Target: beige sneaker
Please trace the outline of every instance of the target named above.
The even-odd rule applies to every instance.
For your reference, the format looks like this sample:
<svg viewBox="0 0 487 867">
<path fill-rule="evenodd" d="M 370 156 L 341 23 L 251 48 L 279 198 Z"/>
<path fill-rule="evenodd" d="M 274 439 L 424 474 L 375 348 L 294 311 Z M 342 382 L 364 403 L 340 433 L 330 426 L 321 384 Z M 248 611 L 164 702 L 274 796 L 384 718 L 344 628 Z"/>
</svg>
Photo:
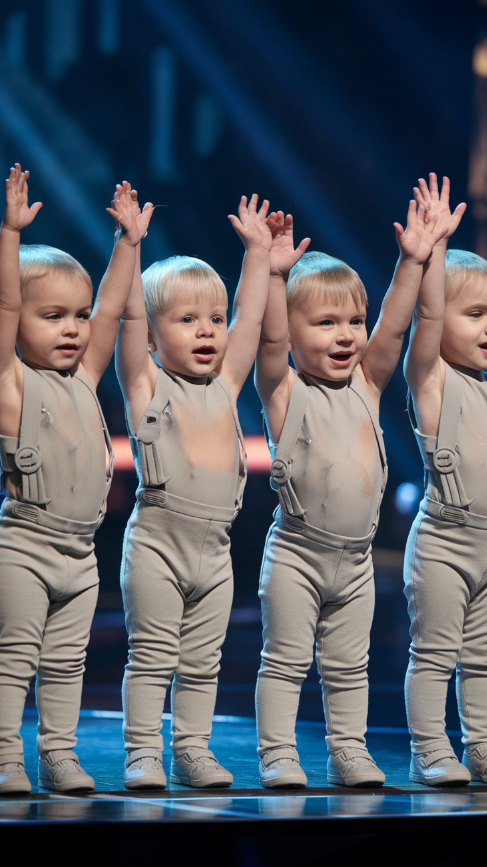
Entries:
<svg viewBox="0 0 487 867">
<path fill-rule="evenodd" d="M 39 760 L 38 773 L 38 786 L 57 792 L 82 791 L 93 791 L 95 787 L 95 781 L 80 766 L 78 757 L 72 750 L 53 750 L 42 754 Z"/>
<path fill-rule="evenodd" d="M 464 751 L 462 759 L 462 763 L 470 772 L 472 781 L 487 783 L 487 743 L 480 743 L 467 747 Z"/>
<path fill-rule="evenodd" d="M 350 787 L 373 787 L 382 786 L 385 781 L 385 775 L 378 767 L 370 755 L 366 750 L 346 747 L 336 753 L 329 756 L 327 766 L 327 781 L 332 784 Z"/>
<path fill-rule="evenodd" d="M 217 787 L 227 787 L 233 783 L 233 775 L 219 764 L 211 750 L 195 747 L 189 747 L 182 752 L 173 754 L 170 773 L 170 781 L 178 784 L 196 788 Z"/>
<path fill-rule="evenodd" d="M 470 771 L 460 763 L 454 754 L 446 749 L 440 749 L 411 756 L 409 779 L 414 782 L 433 787 L 467 785 L 471 780 Z"/>
<path fill-rule="evenodd" d="M 19 755 L 5 756 L 0 759 L 0 795 L 12 793 L 30 793 L 32 789 L 31 783 L 25 772 L 25 767 L 23 762 L 19 760 Z"/>
<path fill-rule="evenodd" d="M 288 746 L 283 746 L 270 749 L 261 757 L 260 764 L 260 781 L 262 786 L 266 788 L 282 787 L 283 788 L 301 788 L 307 786 L 307 777 L 300 765 L 298 752 L 294 747 Z"/>
<path fill-rule="evenodd" d="M 166 776 L 162 766 L 161 756 L 161 752 L 156 750 L 142 748 L 131 751 L 128 755 L 125 763 L 124 780 L 124 786 L 128 789 L 165 789 L 167 782 Z"/>
</svg>

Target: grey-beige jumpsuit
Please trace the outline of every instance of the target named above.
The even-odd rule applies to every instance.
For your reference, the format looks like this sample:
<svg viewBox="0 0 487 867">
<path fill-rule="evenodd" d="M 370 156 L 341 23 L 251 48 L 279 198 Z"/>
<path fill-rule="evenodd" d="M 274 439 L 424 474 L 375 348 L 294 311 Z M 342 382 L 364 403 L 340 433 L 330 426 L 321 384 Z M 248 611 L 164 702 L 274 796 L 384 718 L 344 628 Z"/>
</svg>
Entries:
<svg viewBox="0 0 487 867">
<path fill-rule="evenodd" d="M 229 531 L 241 504 L 245 474 L 243 441 L 235 408 L 226 381 L 218 375 L 194 379 L 158 369 L 155 394 L 134 436 L 129 424 L 139 482 L 136 504 L 125 533 L 121 580 L 130 650 L 123 685 L 125 749 L 150 748 L 158 755 L 162 749 L 161 718 L 167 689 L 173 677 L 171 696 L 173 746 L 178 751 L 190 746 L 206 748 L 211 731 L 222 645 L 226 633 L 233 596 L 233 584 Z"/>
<path fill-rule="evenodd" d="M 37 672 L 36 691 L 39 719 L 37 744 L 39 753 L 60 749 L 68 750 L 75 746 L 87 642 L 98 593 L 98 577 L 93 537 L 104 516 L 113 463 L 110 441 L 93 385 L 81 367 L 73 376 L 69 371 L 34 370 L 23 363 L 24 383 L 20 438 L 0 436 L 0 454 L 6 495 L 0 511 L 0 760 L 23 761 L 23 748 L 20 730 L 24 705 L 31 679 Z M 110 457 L 110 467 L 107 473 L 107 453 Z"/>
<path fill-rule="evenodd" d="M 368 692 L 367 666 L 370 630 L 374 606 L 374 588 L 371 543 L 376 530 L 379 508 L 387 476 L 386 459 L 379 422 L 357 373 L 345 381 L 335 383 L 300 374 L 295 376 L 288 411 L 272 466 L 272 483 L 279 491 L 279 504 L 266 541 L 259 590 L 262 606 L 264 643 L 256 693 L 259 756 L 269 749 L 285 745 L 295 746 L 295 724 L 301 687 L 312 661 L 314 644 L 322 684 L 328 748 L 332 753 L 348 745 L 365 751 Z"/>
<path fill-rule="evenodd" d="M 445 730 L 445 711 L 448 683 L 456 666 L 456 692 L 464 745 L 487 743 L 487 383 L 481 373 L 467 368 L 447 365 L 438 437 L 426 436 L 415 430 L 425 469 L 426 492 L 408 538 L 405 555 L 405 591 L 411 623 L 410 661 L 406 678 L 406 706 L 414 754 L 450 747 Z"/>
</svg>

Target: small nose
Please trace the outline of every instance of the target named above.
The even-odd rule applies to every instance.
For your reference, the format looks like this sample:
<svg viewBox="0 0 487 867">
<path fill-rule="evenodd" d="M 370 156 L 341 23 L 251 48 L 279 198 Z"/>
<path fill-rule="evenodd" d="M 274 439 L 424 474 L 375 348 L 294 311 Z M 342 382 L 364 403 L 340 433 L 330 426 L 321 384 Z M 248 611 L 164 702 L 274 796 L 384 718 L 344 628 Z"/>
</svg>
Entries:
<svg viewBox="0 0 487 867">
<path fill-rule="evenodd" d="M 78 323 L 76 317 L 68 317 L 65 321 L 63 332 L 67 334 L 78 334 Z"/>
<path fill-rule="evenodd" d="M 339 328 L 336 340 L 339 342 L 344 342 L 351 343 L 353 340 L 353 335 L 350 327 L 348 323 L 342 323 Z"/>
<path fill-rule="evenodd" d="M 214 323 L 209 319 L 200 321 L 198 329 L 198 335 L 212 335 L 214 332 Z"/>
</svg>

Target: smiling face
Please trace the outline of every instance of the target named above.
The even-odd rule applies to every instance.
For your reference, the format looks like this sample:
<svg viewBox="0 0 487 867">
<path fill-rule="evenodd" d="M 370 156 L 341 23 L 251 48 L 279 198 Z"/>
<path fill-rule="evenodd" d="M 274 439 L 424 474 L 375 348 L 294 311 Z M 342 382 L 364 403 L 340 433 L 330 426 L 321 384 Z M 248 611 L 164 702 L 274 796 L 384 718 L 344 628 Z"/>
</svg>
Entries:
<svg viewBox="0 0 487 867">
<path fill-rule="evenodd" d="M 313 295 L 294 304 L 289 314 L 289 336 L 292 357 L 298 371 L 331 381 L 342 381 L 348 378 L 363 356 L 367 343 L 367 335 L 365 326 L 366 312 L 364 305 L 357 304 L 350 294 L 345 305 L 334 305 L 329 301 L 317 300 Z"/>
<path fill-rule="evenodd" d="M 87 348 L 90 336 L 90 317 L 92 302 L 92 289 L 84 279 L 76 274 L 53 272 L 32 280 L 22 289 L 22 304 L 16 343 L 21 359 L 33 367 L 57 370 L 69 370 L 78 364 Z"/>
<path fill-rule="evenodd" d="M 446 361 L 464 366 L 481 372 L 487 369 L 487 277 L 479 273 L 477 279 L 468 282 L 456 297 L 447 300 L 445 310 L 444 326 L 441 343 L 441 355 Z"/>
<path fill-rule="evenodd" d="M 189 292 L 186 297 L 180 295 L 175 303 L 168 304 L 163 313 L 158 314 L 154 319 L 148 340 L 152 341 L 151 350 L 156 352 L 161 365 L 176 373 L 191 377 L 200 377 L 207 376 L 219 368 L 224 358 L 228 342 L 226 315 L 226 307 L 214 299 L 203 296 L 197 297 Z"/>
</svg>

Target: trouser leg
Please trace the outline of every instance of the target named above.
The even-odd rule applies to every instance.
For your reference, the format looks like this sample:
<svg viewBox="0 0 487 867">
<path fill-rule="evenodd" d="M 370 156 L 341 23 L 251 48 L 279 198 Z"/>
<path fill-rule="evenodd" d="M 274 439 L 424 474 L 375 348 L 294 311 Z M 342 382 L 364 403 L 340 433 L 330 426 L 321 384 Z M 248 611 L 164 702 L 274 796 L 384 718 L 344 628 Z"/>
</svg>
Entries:
<svg viewBox="0 0 487 867">
<path fill-rule="evenodd" d="M 258 674 L 256 694 L 256 707 L 259 755 L 263 755 L 266 750 L 283 745 L 296 746 L 295 725 L 301 687 L 312 661 L 316 626 L 319 615 L 321 602 L 319 592 L 305 574 L 306 566 L 292 546 L 286 546 L 271 527 L 264 554 L 259 594 L 261 599 L 263 624 L 263 645 L 261 666 Z"/>
<path fill-rule="evenodd" d="M 229 573 L 224 580 L 201 597 L 186 603 L 181 625 L 179 662 L 174 678 L 171 695 L 173 726 L 173 750 L 180 750 L 191 746 L 207 748 L 212 728 L 212 720 L 215 704 L 222 646 L 228 625 L 233 595 L 233 585 L 230 560 L 228 560 Z"/>
<path fill-rule="evenodd" d="M 475 743 L 487 743 L 487 587 L 483 586 L 471 600 L 465 616 L 463 635 L 463 644 L 457 666 L 456 691 L 460 718 L 463 736 L 462 741 L 467 747 Z"/>
<path fill-rule="evenodd" d="M 22 761 L 23 747 L 20 731 L 25 700 L 32 679 L 37 672 L 49 602 L 47 586 L 29 569 L 16 563 L 13 554 L 0 549 L 0 754 L 0 761 L 3 756 L 18 756 Z"/>
<path fill-rule="evenodd" d="M 327 744 L 330 752 L 335 752 L 345 747 L 357 747 L 365 749 L 365 734 L 367 726 L 368 698 L 368 654 L 375 599 L 372 560 L 370 550 L 366 552 L 345 549 L 343 553 L 335 585 L 337 589 L 321 608 L 317 631 L 317 661 L 322 683 L 324 709 L 327 728 Z"/>
<path fill-rule="evenodd" d="M 468 539 L 457 534 L 465 528 L 447 528 L 449 537 L 445 531 L 445 526 L 430 518 L 422 518 L 420 513 L 411 531 L 407 544 L 405 562 L 405 591 L 411 623 L 410 659 L 405 682 L 406 709 L 413 753 L 420 753 L 440 749 L 451 749 L 445 730 L 445 715 L 448 684 L 458 659 L 462 645 L 464 622 L 470 599 L 469 587 L 461 568 L 468 560 Z"/>
<path fill-rule="evenodd" d="M 185 601 L 180 587 L 168 564 L 163 561 L 157 550 L 140 542 L 135 532 L 126 544 L 122 569 L 122 587 L 129 643 L 129 654 L 124 676 L 122 689 L 125 747 L 126 751 L 147 747 L 162 750 L 161 721 L 166 692 L 179 660 L 179 644 Z"/>
<path fill-rule="evenodd" d="M 39 714 L 37 746 L 39 753 L 61 749 L 66 750 L 73 749 L 76 744 L 76 732 L 79 716 L 87 646 L 98 595 L 98 584 L 64 600 L 52 602 L 47 613 L 36 683 L 36 697 Z"/>
</svg>

